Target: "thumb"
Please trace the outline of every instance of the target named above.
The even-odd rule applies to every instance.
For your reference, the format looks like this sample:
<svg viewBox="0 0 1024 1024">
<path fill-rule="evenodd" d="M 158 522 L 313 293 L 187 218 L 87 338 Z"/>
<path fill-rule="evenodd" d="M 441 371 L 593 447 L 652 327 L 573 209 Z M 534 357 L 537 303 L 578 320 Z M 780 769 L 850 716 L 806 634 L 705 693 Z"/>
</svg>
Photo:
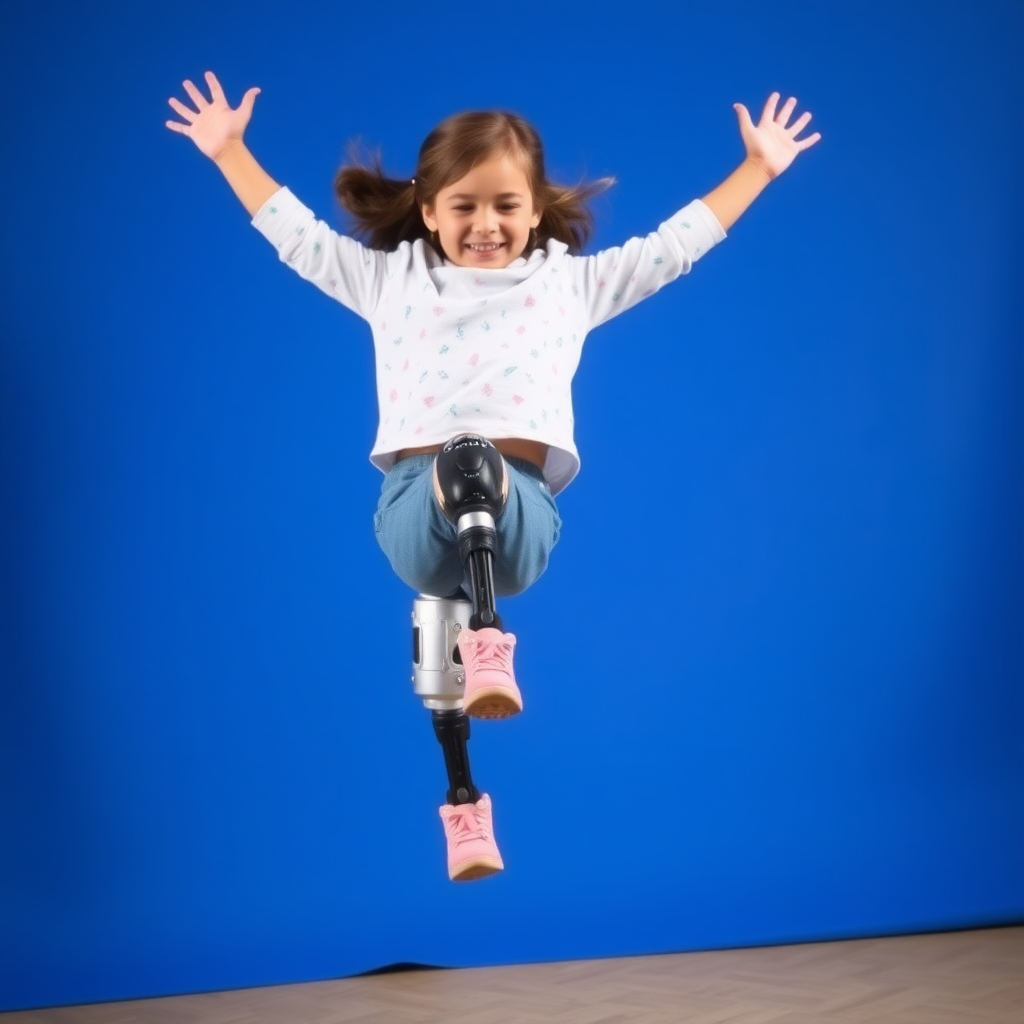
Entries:
<svg viewBox="0 0 1024 1024">
<path fill-rule="evenodd" d="M 256 96 L 262 91 L 257 87 L 253 87 L 248 90 L 243 97 L 239 108 L 244 112 L 247 117 L 251 116 Z"/>
<path fill-rule="evenodd" d="M 741 132 L 754 128 L 751 117 L 746 107 L 741 103 L 734 103 L 732 108 L 736 111 Z"/>
</svg>

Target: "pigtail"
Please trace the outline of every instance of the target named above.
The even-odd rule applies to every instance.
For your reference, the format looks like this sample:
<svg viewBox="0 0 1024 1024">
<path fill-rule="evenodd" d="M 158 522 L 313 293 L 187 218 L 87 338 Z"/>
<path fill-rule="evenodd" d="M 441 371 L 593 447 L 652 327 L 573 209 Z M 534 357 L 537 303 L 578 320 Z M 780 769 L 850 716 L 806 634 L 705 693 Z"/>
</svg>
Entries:
<svg viewBox="0 0 1024 1024">
<path fill-rule="evenodd" d="M 429 237 L 417 202 L 415 183 L 409 179 L 393 179 L 384 174 L 379 153 L 374 153 L 368 162 L 362 159 L 354 147 L 350 152 L 350 162 L 337 172 L 334 183 L 335 192 L 341 205 L 351 215 L 355 234 L 364 239 L 371 248 L 388 251 L 396 249 L 401 242 Z"/>
<path fill-rule="evenodd" d="M 605 177 L 589 183 L 584 183 L 574 186 L 561 186 L 545 181 L 537 190 L 537 199 L 543 212 L 537 231 L 537 245 L 543 247 L 549 239 L 555 239 L 566 244 L 573 255 L 582 253 L 593 231 L 593 215 L 587 205 L 592 198 L 614 185 L 614 177 Z"/>
</svg>

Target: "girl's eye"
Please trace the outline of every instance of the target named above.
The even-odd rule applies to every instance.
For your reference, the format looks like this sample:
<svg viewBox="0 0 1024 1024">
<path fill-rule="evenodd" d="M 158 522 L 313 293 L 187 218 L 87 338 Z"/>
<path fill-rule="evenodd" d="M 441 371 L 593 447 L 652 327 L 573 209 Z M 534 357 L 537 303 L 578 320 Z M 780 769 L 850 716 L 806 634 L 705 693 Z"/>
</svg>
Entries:
<svg viewBox="0 0 1024 1024">
<path fill-rule="evenodd" d="M 519 204 L 500 204 L 499 209 L 504 212 L 511 212 L 519 208 Z M 473 207 L 469 205 L 460 205 L 453 208 L 456 212 L 468 213 L 473 211 Z"/>
</svg>

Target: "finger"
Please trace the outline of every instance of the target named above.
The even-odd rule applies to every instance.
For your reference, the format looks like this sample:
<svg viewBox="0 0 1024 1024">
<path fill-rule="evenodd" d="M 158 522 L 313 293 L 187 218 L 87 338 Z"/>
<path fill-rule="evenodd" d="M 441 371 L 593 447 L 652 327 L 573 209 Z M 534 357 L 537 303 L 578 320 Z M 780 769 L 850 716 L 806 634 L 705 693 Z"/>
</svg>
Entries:
<svg viewBox="0 0 1024 1024">
<path fill-rule="evenodd" d="M 795 107 L 797 102 L 795 97 L 790 97 L 785 103 L 774 119 L 776 123 L 782 127 L 785 127 Z"/>
<path fill-rule="evenodd" d="M 764 124 L 772 121 L 775 117 L 776 108 L 780 95 L 778 92 L 773 92 L 767 100 L 761 115 L 760 124 Z"/>
<path fill-rule="evenodd" d="M 746 129 L 753 129 L 753 123 L 749 112 L 745 106 L 741 103 L 737 103 L 732 106 L 737 114 L 740 124 L 741 133 Z"/>
<path fill-rule="evenodd" d="M 184 80 L 183 86 L 190 97 L 196 105 L 197 109 L 201 111 L 209 105 L 206 99 L 195 85 L 189 80 Z"/>
<path fill-rule="evenodd" d="M 169 104 L 176 113 L 183 118 L 190 124 L 195 120 L 196 114 L 175 98 L 170 98 L 168 101 Z"/>
<path fill-rule="evenodd" d="M 224 92 L 218 80 L 212 71 L 207 71 L 204 76 L 211 93 L 211 99 L 214 101 L 222 101 L 226 103 Z"/>
<path fill-rule="evenodd" d="M 189 135 L 190 126 L 181 123 L 167 120 L 165 123 L 166 127 L 173 131 L 178 132 L 187 136 Z"/>
<path fill-rule="evenodd" d="M 248 90 L 243 97 L 240 108 L 247 117 L 251 115 L 256 96 L 262 91 L 257 87 L 253 87 Z"/>
<path fill-rule="evenodd" d="M 820 133 L 817 132 L 805 139 L 797 142 L 796 143 L 798 151 L 803 151 L 817 143 L 822 137 Z"/>
<path fill-rule="evenodd" d="M 787 131 L 790 135 L 795 137 L 810 121 L 812 116 L 810 112 L 804 112 L 798 119 Z"/>
</svg>

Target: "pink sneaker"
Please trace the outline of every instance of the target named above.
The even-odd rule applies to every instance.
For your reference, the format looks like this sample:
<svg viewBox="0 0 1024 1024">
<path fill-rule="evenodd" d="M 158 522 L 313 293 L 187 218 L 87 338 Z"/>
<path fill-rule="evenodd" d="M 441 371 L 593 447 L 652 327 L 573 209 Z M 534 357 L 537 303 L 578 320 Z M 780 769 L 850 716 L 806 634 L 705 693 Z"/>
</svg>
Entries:
<svg viewBox="0 0 1024 1024">
<path fill-rule="evenodd" d="M 455 806 L 447 804 L 440 806 L 440 814 L 443 821 L 447 839 L 449 876 L 452 881 L 468 881 L 478 879 L 503 870 L 503 862 L 493 837 L 492 808 L 489 796 L 484 794 L 476 804 L 469 803 Z"/>
<path fill-rule="evenodd" d="M 468 716 L 486 719 L 505 718 L 521 712 L 523 705 L 521 695 L 513 675 L 512 656 L 516 638 L 512 633 L 503 633 L 497 629 L 485 627 L 479 630 L 464 629 L 459 633 L 457 644 L 465 671 L 464 710 Z"/>
</svg>

